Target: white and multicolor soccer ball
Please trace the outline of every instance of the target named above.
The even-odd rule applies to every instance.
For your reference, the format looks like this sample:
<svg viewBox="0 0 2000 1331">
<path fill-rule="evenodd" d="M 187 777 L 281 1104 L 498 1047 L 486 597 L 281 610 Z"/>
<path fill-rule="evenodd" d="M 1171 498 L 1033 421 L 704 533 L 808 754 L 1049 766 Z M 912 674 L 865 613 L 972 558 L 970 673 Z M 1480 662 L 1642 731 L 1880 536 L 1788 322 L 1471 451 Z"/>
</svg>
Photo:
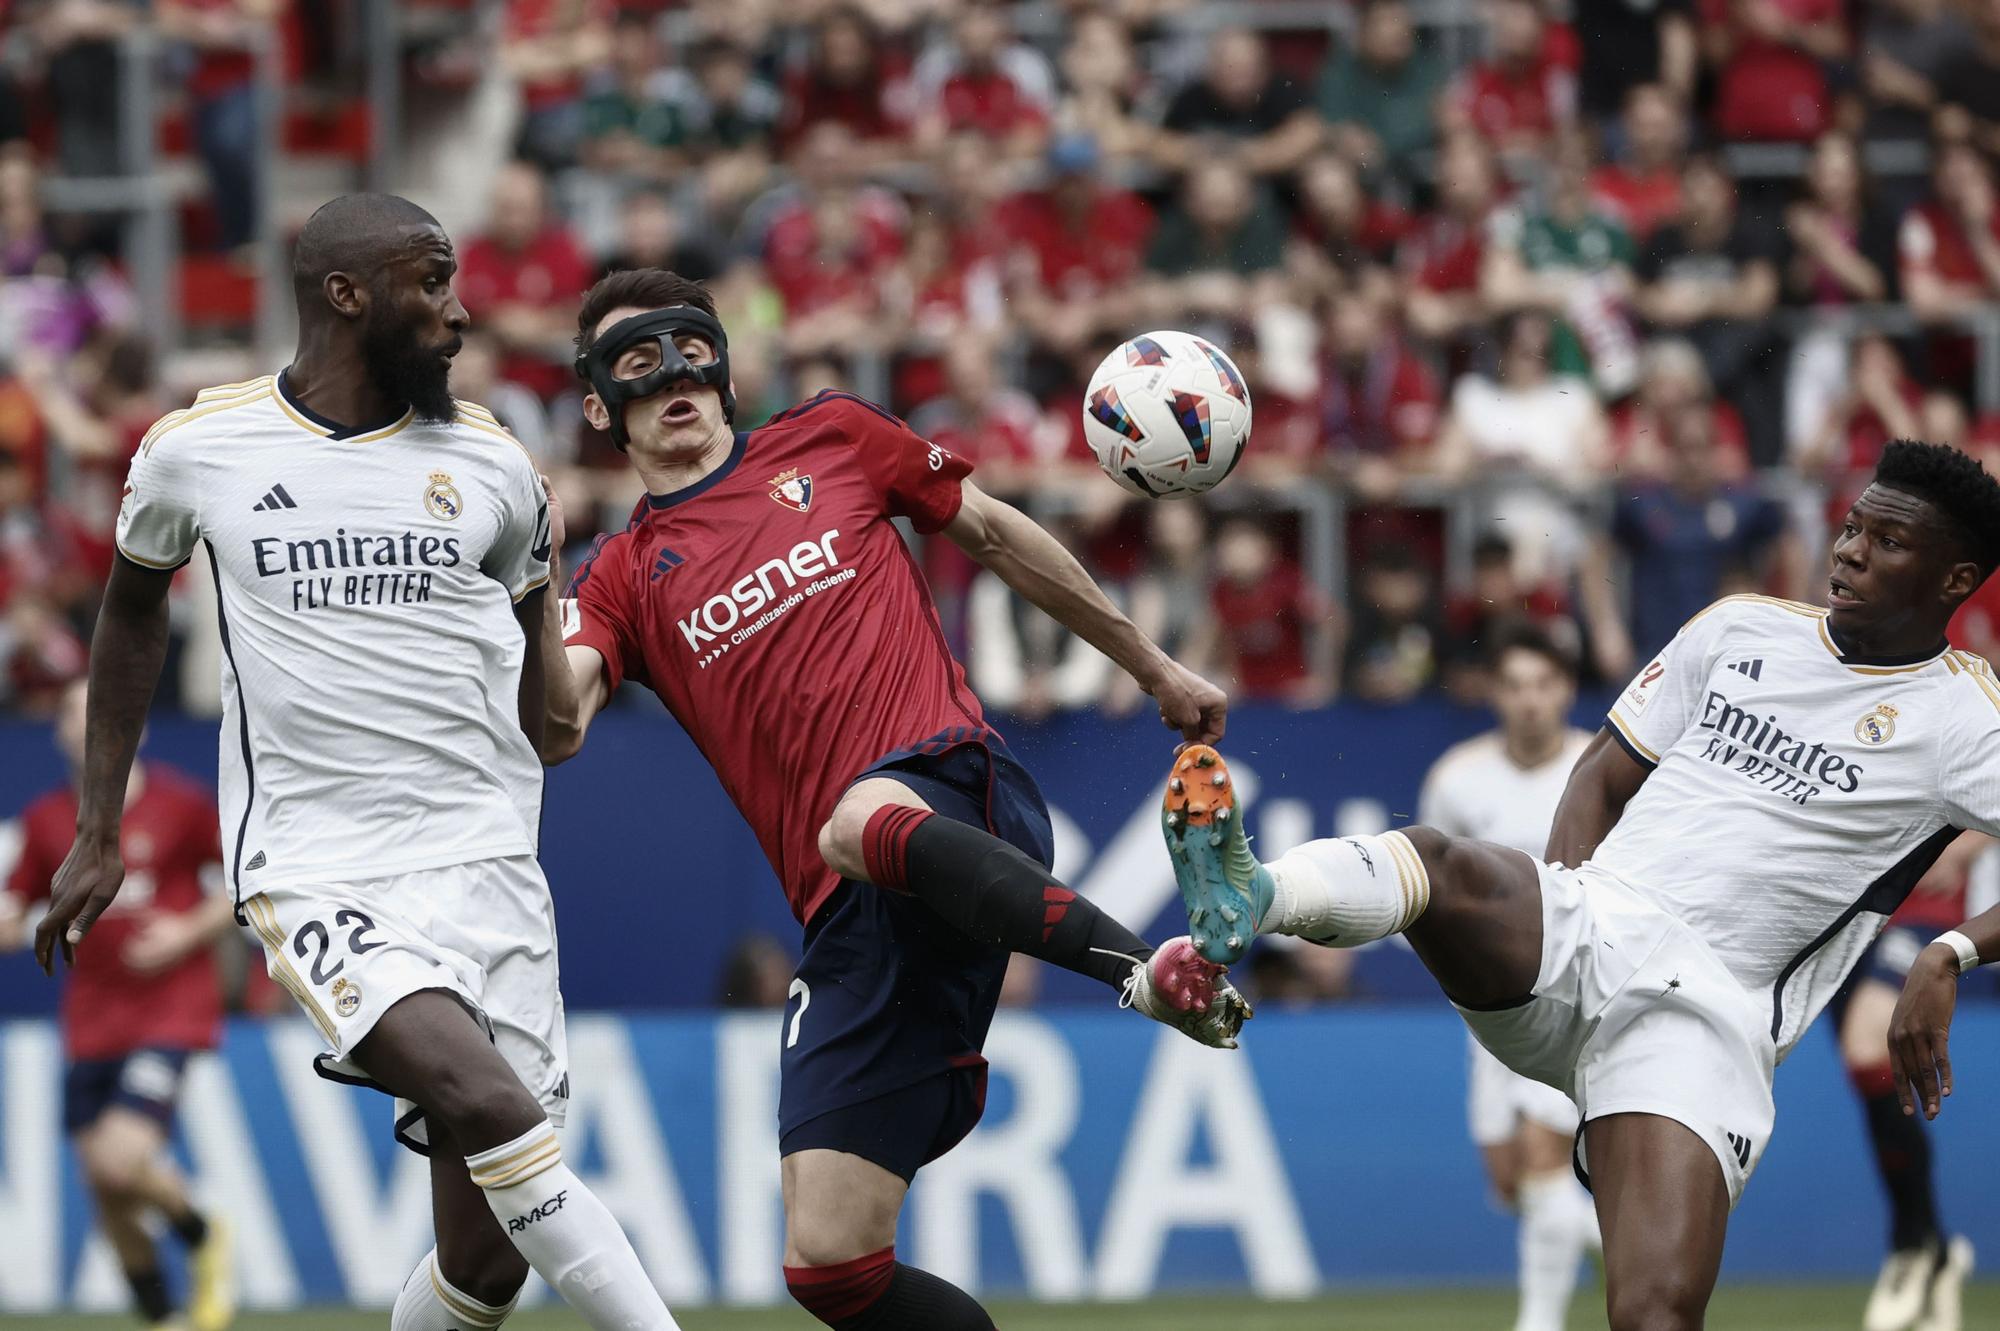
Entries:
<svg viewBox="0 0 2000 1331">
<path fill-rule="evenodd" d="M 1246 383 L 1234 363 L 1215 345 L 1189 333 L 1169 330 L 1148 333 L 1125 342 L 1104 359 L 1090 380 L 1083 406 L 1084 433 L 1104 472 L 1131 493 L 1153 498 L 1187 497 L 1207 491 L 1226 477 L 1238 462 L 1251 434 L 1252 408 Z"/>
</svg>

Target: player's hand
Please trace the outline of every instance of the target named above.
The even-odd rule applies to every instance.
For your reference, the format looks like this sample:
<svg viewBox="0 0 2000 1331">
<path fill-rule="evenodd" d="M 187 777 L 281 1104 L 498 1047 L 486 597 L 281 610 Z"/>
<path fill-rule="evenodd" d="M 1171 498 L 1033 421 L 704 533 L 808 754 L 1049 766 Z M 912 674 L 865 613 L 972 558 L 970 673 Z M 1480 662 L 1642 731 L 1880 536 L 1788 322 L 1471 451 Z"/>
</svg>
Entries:
<svg viewBox="0 0 2000 1331">
<path fill-rule="evenodd" d="M 552 552 L 557 555 L 566 547 L 566 522 L 557 488 L 551 478 L 545 473 L 537 473 L 546 497 L 550 527 Z"/>
<path fill-rule="evenodd" d="M 1905 1114 L 1915 1113 L 1920 1106 L 1926 1119 L 1934 1119 L 1939 1111 L 1941 1098 L 1952 1094 L 1952 1077 L 1948 1052 L 1948 1038 L 1955 1007 L 1958 982 L 1957 961 L 1948 948 L 1934 944 L 1924 949 L 1910 972 L 1891 1019 L 1889 1034 L 1889 1051 L 1899 1099 Z"/>
<path fill-rule="evenodd" d="M 154 975 L 173 968 L 193 953 L 200 944 L 200 931 L 184 916 L 171 913 L 159 913 L 149 918 L 134 932 L 121 951 L 121 959 L 128 968 L 141 975 Z"/>
<path fill-rule="evenodd" d="M 1228 701 L 1222 689 L 1170 658 L 1165 658 L 1155 679 L 1140 681 L 1142 688 L 1157 701 L 1163 723 L 1179 730 L 1187 742 L 1211 744 L 1220 740 L 1224 734 Z"/>
<path fill-rule="evenodd" d="M 55 955 L 59 945 L 65 963 L 75 965 L 75 949 L 117 894 L 125 873 L 116 833 L 108 838 L 78 837 L 53 879 L 49 907 L 35 932 L 35 956 L 45 973 L 53 975 Z"/>
</svg>

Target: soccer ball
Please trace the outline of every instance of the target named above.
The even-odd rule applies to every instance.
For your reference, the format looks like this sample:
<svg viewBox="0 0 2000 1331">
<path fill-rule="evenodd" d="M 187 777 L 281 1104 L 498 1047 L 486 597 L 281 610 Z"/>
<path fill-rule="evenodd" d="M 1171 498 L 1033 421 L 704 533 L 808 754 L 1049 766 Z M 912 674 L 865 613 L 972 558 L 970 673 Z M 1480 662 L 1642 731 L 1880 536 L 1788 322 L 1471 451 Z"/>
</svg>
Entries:
<svg viewBox="0 0 2000 1331">
<path fill-rule="evenodd" d="M 1206 492 L 1226 477 L 1237 464 L 1251 431 L 1252 407 L 1245 381 L 1233 362 L 1219 348 L 1199 337 L 1181 331 L 1156 331 L 1131 339 L 1114 350 L 1098 367 L 1088 385 L 1083 408 L 1084 433 L 1104 472 L 1126 490 L 1149 498 L 1179 498 Z"/>
</svg>

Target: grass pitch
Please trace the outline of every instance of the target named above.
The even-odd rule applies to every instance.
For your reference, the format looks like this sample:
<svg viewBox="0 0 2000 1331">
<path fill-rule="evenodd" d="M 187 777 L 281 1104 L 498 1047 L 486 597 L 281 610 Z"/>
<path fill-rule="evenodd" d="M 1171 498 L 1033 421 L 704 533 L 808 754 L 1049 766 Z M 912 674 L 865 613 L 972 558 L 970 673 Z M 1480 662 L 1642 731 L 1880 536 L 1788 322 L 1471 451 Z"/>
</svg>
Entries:
<svg viewBox="0 0 2000 1331">
<path fill-rule="evenodd" d="M 1360 1292 L 1295 1303 L 1260 1303 L 1246 1299 L 1194 1298 L 1111 1305 L 1055 1306 L 1001 1303 L 992 1308 L 1003 1331 L 1500 1331 L 1511 1323 L 1514 1302 L 1510 1291 L 1456 1290 L 1439 1292 Z M 1844 1331 L 1857 1326 L 1868 1289 L 1860 1285 L 1762 1286 L 1727 1286 L 1717 1295 L 1708 1320 L 1709 1331 Z M 326 1309 L 279 1316 L 245 1315 L 234 1331 L 385 1331 L 387 1313 Z M 795 1308 L 752 1312 L 692 1311 L 676 1315 L 685 1331 L 810 1331 L 820 1325 Z M 4 1331 L 126 1331 L 134 1325 L 129 1319 L 70 1316 L 46 1318 L 0 1316 Z M 1968 1287 L 1965 1314 L 1966 1328 L 2000 1327 L 2000 1282 Z M 508 1331 L 581 1331 L 582 1323 L 563 1310 L 536 1310 L 510 1319 Z M 1569 1324 L 1574 1331 L 1604 1326 L 1600 1290 L 1580 1290 Z"/>
</svg>

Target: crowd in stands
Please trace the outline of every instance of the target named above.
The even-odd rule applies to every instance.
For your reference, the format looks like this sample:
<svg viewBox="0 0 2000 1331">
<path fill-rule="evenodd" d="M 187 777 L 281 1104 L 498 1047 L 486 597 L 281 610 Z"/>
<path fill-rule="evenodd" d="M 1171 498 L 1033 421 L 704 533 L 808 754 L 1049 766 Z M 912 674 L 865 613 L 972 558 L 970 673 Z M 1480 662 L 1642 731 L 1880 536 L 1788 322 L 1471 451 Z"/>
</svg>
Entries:
<svg viewBox="0 0 2000 1331">
<path fill-rule="evenodd" d="M 637 0 L 499 0 L 485 62 L 515 86 L 512 162 L 490 179 L 484 224 L 459 233 L 460 292 L 476 321 L 456 370 L 456 391 L 496 410 L 556 479 L 577 540 L 624 524 L 637 490 L 619 455 L 583 423 L 569 353 L 578 293 L 605 270 L 658 263 L 711 283 L 730 331 L 741 425 L 828 386 L 877 397 L 1058 531 L 1153 635 L 1246 698 L 1286 703 L 1480 696 L 1483 642 L 1508 618 L 1542 622 L 1573 646 L 1589 678 L 1617 681 L 1715 595 L 1747 589 L 1816 601 L 1824 542 L 1887 439 L 1919 435 L 1999 458 L 2000 290 L 2000 0 L 1330 0 L 1330 8 L 1161 0 L 1005 4 L 973 0 Z M 51 54 L 32 89 L 15 79 L 0 102 L 0 355 L 0 693 L 29 709 L 79 663 L 125 455 L 165 399 L 103 241 L 42 211 L 37 172 L 83 173 L 106 129 L 64 61 L 140 15 L 119 0 L 48 0 L 7 20 Z M 1191 329 L 1230 349 L 1252 383 L 1257 424 L 1245 463 L 1208 502 L 1134 504 L 1096 474 L 1081 434 L 1081 383 L 1113 344 L 1155 326 Z M 1129 683 L 937 540 L 925 568 L 983 696 L 1011 711 L 1138 705 Z M 297 21 L 283 0 L 171 0 L 152 17 L 189 52 L 186 94 L 218 203 L 211 244 L 241 246 L 258 174 L 242 152 L 245 26 Z M 2000 653 L 2000 587 L 1962 616 L 1960 645 Z M 53 142 L 27 132 L 31 99 L 59 110 Z"/>
</svg>

